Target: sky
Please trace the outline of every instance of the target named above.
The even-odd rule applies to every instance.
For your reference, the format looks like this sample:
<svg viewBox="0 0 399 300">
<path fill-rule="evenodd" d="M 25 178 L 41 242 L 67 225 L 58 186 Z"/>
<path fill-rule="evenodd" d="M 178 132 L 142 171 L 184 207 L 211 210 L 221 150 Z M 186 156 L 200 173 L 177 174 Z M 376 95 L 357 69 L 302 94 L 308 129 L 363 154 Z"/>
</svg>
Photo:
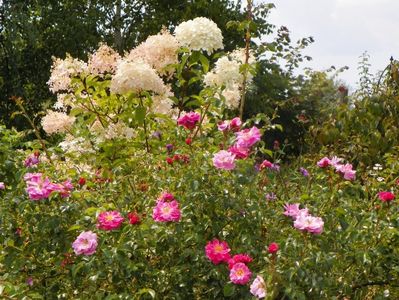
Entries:
<svg viewBox="0 0 399 300">
<path fill-rule="evenodd" d="M 346 65 L 350 68 L 339 77 L 353 89 L 354 89 L 358 80 L 358 63 L 363 52 L 367 51 L 370 56 L 371 70 L 374 73 L 385 68 L 391 56 L 399 60 L 399 0 L 264 0 L 257 0 L 254 4 L 272 2 L 276 7 L 270 14 L 269 21 L 279 27 L 283 25 L 288 27 L 293 41 L 303 37 L 312 36 L 316 40 L 303 53 L 312 57 L 312 61 L 303 65 L 318 70 L 326 69 L 333 65 L 338 68 Z"/>
</svg>

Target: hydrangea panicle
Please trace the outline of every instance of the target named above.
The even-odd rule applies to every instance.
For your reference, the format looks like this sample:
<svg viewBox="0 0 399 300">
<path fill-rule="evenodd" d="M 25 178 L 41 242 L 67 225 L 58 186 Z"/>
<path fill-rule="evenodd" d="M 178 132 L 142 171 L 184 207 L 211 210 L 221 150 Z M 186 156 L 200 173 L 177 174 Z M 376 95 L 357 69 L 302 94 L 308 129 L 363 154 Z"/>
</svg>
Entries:
<svg viewBox="0 0 399 300">
<path fill-rule="evenodd" d="M 210 56 L 215 50 L 223 48 L 223 39 L 222 32 L 214 22 L 206 18 L 202 17 L 200 17 L 184 22 L 183 22 L 176 27 L 174 33 L 176 38 L 181 45 L 187 47 L 191 50 L 202 50 L 206 51 Z"/>
</svg>

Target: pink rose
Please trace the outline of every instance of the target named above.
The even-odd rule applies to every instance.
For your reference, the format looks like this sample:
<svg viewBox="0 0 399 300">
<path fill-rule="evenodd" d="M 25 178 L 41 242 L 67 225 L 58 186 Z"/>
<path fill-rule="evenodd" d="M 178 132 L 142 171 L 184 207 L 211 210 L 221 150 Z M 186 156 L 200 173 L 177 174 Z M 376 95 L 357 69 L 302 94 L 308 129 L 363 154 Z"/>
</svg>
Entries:
<svg viewBox="0 0 399 300">
<path fill-rule="evenodd" d="M 95 253 L 98 244 L 97 239 L 97 235 L 91 231 L 86 231 L 88 232 L 82 232 L 76 239 L 73 243 L 72 246 L 76 255 L 82 255 L 80 254 L 87 255 L 91 255 Z"/>
<path fill-rule="evenodd" d="M 317 162 L 317 165 L 322 168 L 325 168 L 331 165 L 331 161 L 328 159 L 330 158 L 324 157 L 322 159 Z"/>
<path fill-rule="evenodd" d="M 301 215 L 299 216 L 298 216 L 294 222 L 294 227 L 300 230 L 304 231 L 308 231 L 309 233 L 318 234 L 322 233 L 323 231 L 324 224 L 323 220 L 319 217 L 314 217 L 310 215 L 305 216 Z"/>
<path fill-rule="evenodd" d="M 379 192 L 378 195 L 379 199 L 383 202 L 389 202 L 395 199 L 395 195 L 392 193 L 388 191 L 382 191 L 384 192 Z"/>
<path fill-rule="evenodd" d="M 222 150 L 215 154 L 214 155 L 213 160 L 213 164 L 216 168 L 220 169 L 231 170 L 235 168 L 235 155 L 227 151 L 223 150 Z"/>
<path fill-rule="evenodd" d="M 233 154 L 234 154 L 236 159 L 244 159 L 248 157 L 249 155 L 249 149 L 245 148 L 241 148 L 236 145 L 232 145 L 227 151 Z"/>
<path fill-rule="evenodd" d="M 253 260 L 249 255 L 244 253 L 245 254 L 239 254 L 235 255 L 231 258 L 228 261 L 228 268 L 231 269 L 232 269 L 235 264 L 238 263 L 244 263 L 246 264 L 252 262 Z"/>
<path fill-rule="evenodd" d="M 250 291 L 252 295 L 253 295 L 259 299 L 267 297 L 266 296 L 266 285 L 264 281 L 263 277 L 262 277 L 258 275 L 251 285 L 250 287 Z"/>
<path fill-rule="evenodd" d="M 205 253 L 207 257 L 212 263 L 216 265 L 222 262 L 227 262 L 230 258 L 230 249 L 228 245 L 225 241 L 220 241 L 216 239 L 213 240 L 208 242 L 206 246 L 205 247 Z"/>
<path fill-rule="evenodd" d="M 169 202 L 161 201 L 157 201 L 157 203 L 153 210 L 153 217 L 154 221 L 159 222 L 176 222 L 180 220 L 181 216 L 181 215 L 179 207 L 179 203 L 175 200 Z"/>
<path fill-rule="evenodd" d="M 97 219 L 98 223 L 97 224 L 97 228 L 104 230 L 111 230 L 118 229 L 121 225 L 124 220 L 124 219 L 118 211 L 108 211 L 104 212 L 101 212 L 98 217 Z"/>
<path fill-rule="evenodd" d="M 248 267 L 243 263 L 236 263 L 230 271 L 230 280 L 235 284 L 241 285 L 245 285 L 250 279 L 252 274 Z"/>
<path fill-rule="evenodd" d="M 232 131 L 238 131 L 240 128 L 242 124 L 242 122 L 240 118 L 238 117 L 234 117 L 236 118 L 233 118 L 230 122 L 229 126 Z"/>
<path fill-rule="evenodd" d="M 268 247 L 268 252 L 272 254 L 276 253 L 279 249 L 279 245 L 276 243 L 275 242 L 271 243 Z"/>
<path fill-rule="evenodd" d="M 184 127 L 189 130 L 193 130 L 196 126 L 200 119 L 200 115 L 198 113 L 194 112 L 190 112 L 188 113 L 187 113 L 178 119 L 178 123 L 179 125 Z"/>
<path fill-rule="evenodd" d="M 245 129 L 240 131 L 236 133 L 236 145 L 241 148 L 249 148 L 252 146 L 261 139 L 261 134 L 258 128 L 254 126 L 250 129 Z"/>
</svg>

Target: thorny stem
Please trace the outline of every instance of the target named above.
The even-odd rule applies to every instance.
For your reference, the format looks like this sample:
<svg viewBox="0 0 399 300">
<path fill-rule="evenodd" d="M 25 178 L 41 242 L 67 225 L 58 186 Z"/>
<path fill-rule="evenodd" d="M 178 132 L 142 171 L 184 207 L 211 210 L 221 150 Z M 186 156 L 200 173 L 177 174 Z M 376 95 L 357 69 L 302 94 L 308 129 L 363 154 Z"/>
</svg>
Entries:
<svg viewBox="0 0 399 300">
<path fill-rule="evenodd" d="M 247 16 L 248 24 L 245 36 L 245 43 L 246 41 L 245 50 L 245 63 L 246 67 L 248 65 L 250 48 L 250 43 L 251 35 L 249 23 L 250 23 L 252 19 L 252 0 L 248 0 L 247 3 Z M 245 101 L 246 88 L 247 80 L 247 74 L 248 70 L 246 69 L 245 68 L 243 75 L 243 79 L 242 96 L 240 106 L 240 119 L 244 118 L 243 117 Z"/>
<path fill-rule="evenodd" d="M 201 128 L 203 121 L 210 106 L 210 102 L 205 108 L 205 109 L 201 117 L 201 119 L 196 131 L 194 135 L 193 136 L 192 140 L 194 140 L 196 137 L 198 133 Z"/>
<path fill-rule="evenodd" d="M 45 147 L 45 143 L 40 134 L 40 132 L 39 130 L 27 113 L 22 103 L 22 99 L 21 98 L 17 98 L 15 101 L 18 106 L 21 110 L 24 117 L 26 118 L 33 129 L 35 134 L 39 141 L 49 161 L 52 162 L 51 157 L 46 146 Z"/>
</svg>

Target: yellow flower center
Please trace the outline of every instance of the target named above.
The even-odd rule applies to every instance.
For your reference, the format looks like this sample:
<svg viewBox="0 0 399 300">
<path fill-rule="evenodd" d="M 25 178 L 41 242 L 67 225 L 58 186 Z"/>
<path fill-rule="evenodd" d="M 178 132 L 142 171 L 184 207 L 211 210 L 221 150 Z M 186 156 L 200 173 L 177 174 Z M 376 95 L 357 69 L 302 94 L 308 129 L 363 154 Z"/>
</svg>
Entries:
<svg viewBox="0 0 399 300">
<path fill-rule="evenodd" d="M 108 215 L 104 218 L 108 221 L 112 221 L 113 220 L 113 216 L 112 215 Z"/>
<path fill-rule="evenodd" d="M 172 209 L 168 206 L 166 206 L 162 208 L 162 212 L 165 214 L 169 214 L 171 210 Z"/>
<path fill-rule="evenodd" d="M 223 250 L 224 249 L 222 245 L 217 245 L 214 247 L 214 251 L 217 253 L 221 253 Z"/>
</svg>

